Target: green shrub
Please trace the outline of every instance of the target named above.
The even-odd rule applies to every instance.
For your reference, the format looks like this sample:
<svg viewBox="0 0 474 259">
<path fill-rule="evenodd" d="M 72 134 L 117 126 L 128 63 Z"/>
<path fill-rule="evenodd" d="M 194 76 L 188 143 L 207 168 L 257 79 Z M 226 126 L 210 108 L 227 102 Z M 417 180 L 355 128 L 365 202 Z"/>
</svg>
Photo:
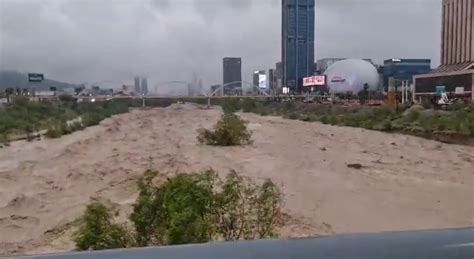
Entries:
<svg viewBox="0 0 474 259">
<path fill-rule="evenodd" d="M 147 246 L 155 236 L 154 234 L 158 229 L 152 225 L 161 220 L 162 212 L 159 210 L 163 208 L 158 207 L 158 197 L 160 197 L 152 182 L 157 175 L 157 173 L 152 171 L 146 171 L 143 177 L 138 180 L 139 195 L 133 207 L 133 212 L 130 217 L 135 227 L 136 233 L 136 238 L 138 246 Z"/>
<path fill-rule="evenodd" d="M 330 115 L 328 119 L 329 123 L 329 124 L 333 125 L 337 125 L 338 124 L 338 120 L 337 116 L 333 115 Z"/>
<path fill-rule="evenodd" d="M 71 123 L 68 126 L 69 130 L 72 132 L 78 131 L 84 129 L 83 125 L 82 123 L 78 121 L 75 121 Z"/>
<path fill-rule="evenodd" d="M 271 106 L 267 106 L 269 105 L 265 102 L 255 101 L 254 102 L 255 107 L 254 107 L 252 112 L 253 112 L 262 116 L 267 116 L 275 113 L 276 112 Z"/>
<path fill-rule="evenodd" d="M 45 134 L 46 137 L 51 138 L 60 138 L 63 134 L 63 133 L 62 129 L 59 129 L 51 127 L 50 129 L 49 127 Z"/>
<path fill-rule="evenodd" d="M 258 114 L 262 116 L 267 116 L 272 114 L 270 113 L 272 113 L 270 108 L 269 108 L 261 105 L 257 107 L 257 114 Z"/>
<path fill-rule="evenodd" d="M 458 101 L 456 102 L 452 105 L 451 105 L 446 108 L 450 111 L 459 111 L 464 109 L 468 106 L 461 101 Z"/>
<path fill-rule="evenodd" d="M 382 108 L 377 108 L 373 110 L 373 113 L 376 118 L 382 118 L 382 119 L 390 117 L 395 115 L 396 113 L 394 109 L 386 107 Z"/>
<path fill-rule="evenodd" d="M 82 250 L 96 250 L 120 248 L 128 247 L 131 243 L 128 232 L 122 227 L 111 222 L 111 211 L 101 203 L 95 202 L 89 205 L 88 205 L 85 213 L 83 217 L 84 222 L 79 231 L 75 233 L 74 241 L 75 241 L 77 249 Z"/>
<path fill-rule="evenodd" d="M 312 122 L 317 121 L 317 117 L 315 115 L 310 114 L 302 116 L 301 120 L 307 122 Z"/>
<path fill-rule="evenodd" d="M 236 98 L 227 98 L 222 105 L 222 108 L 225 113 L 233 113 L 238 111 L 241 109 L 239 100 Z"/>
<path fill-rule="evenodd" d="M 270 181 L 266 181 L 262 186 L 258 186 L 233 172 L 226 177 L 225 181 L 220 180 L 212 169 L 198 174 L 180 174 L 161 185 L 153 185 L 153 179 L 159 174 L 152 172 L 147 172 L 143 178 L 138 181 L 140 193 L 131 216 L 131 220 L 135 226 L 138 244 L 142 246 L 153 245 L 165 245 L 199 243 L 220 240 L 229 241 L 273 237 L 277 236 L 276 226 L 280 220 L 281 194 L 278 188 Z"/>
<path fill-rule="evenodd" d="M 360 124 L 359 120 L 354 116 L 349 114 L 343 117 L 343 125 L 351 127 L 359 127 L 360 125 Z"/>
<path fill-rule="evenodd" d="M 83 124 L 86 126 L 93 126 L 101 124 L 99 123 L 105 118 L 98 113 L 87 113 L 82 116 L 82 118 Z"/>
<path fill-rule="evenodd" d="M 285 113 L 287 111 L 291 111 L 295 110 L 296 106 L 294 103 L 295 102 L 289 101 L 291 102 L 286 102 L 284 105 L 284 109 Z"/>
<path fill-rule="evenodd" d="M 203 179 L 195 175 L 178 175 L 161 186 L 153 186 L 152 181 L 157 174 L 149 171 L 139 182 L 140 193 L 134 208 L 133 213 L 130 218 L 136 229 L 138 245 L 145 246 L 150 244 L 163 245 L 198 243 L 210 241 L 211 237 L 209 233 L 210 226 L 210 222 L 207 217 L 211 206 L 212 198 L 212 193 L 211 186 L 206 186 Z"/>
<path fill-rule="evenodd" d="M 421 127 L 422 128 L 424 132 L 431 132 L 433 130 L 432 125 L 432 121 L 428 116 L 422 115 L 424 116 L 420 116 L 419 121 L 419 127 Z"/>
<path fill-rule="evenodd" d="M 391 120 L 387 119 L 380 123 L 373 126 L 374 131 L 375 130 L 386 131 L 391 131 L 392 129 L 392 124 Z"/>
<path fill-rule="evenodd" d="M 18 106 L 26 106 L 30 103 L 30 99 L 28 97 L 22 96 L 15 96 L 17 97 L 13 97 L 12 100 L 13 103 Z"/>
<path fill-rule="evenodd" d="M 206 129 L 202 129 L 198 130 L 198 134 L 197 138 L 200 143 L 203 144 L 219 146 L 229 146 L 242 145 L 251 143 L 251 132 L 247 128 L 248 122 L 243 120 L 238 116 L 234 114 L 230 113 L 224 113 L 221 118 L 214 127 L 214 130 L 212 131 Z"/>
<path fill-rule="evenodd" d="M 76 102 L 77 102 L 76 98 L 72 97 L 74 96 L 68 95 L 60 95 L 58 98 L 59 100 L 65 104 L 70 104 Z"/>
<path fill-rule="evenodd" d="M 278 234 L 275 228 L 280 218 L 281 210 L 281 204 L 282 200 L 281 193 L 278 187 L 271 181 L 267 179 L 258 190 L 254 207 L 255 212 L 257 220 L 256 228 L 254 232 L 253 237 L 257 236 L 259 238 L 274 238 L 278 236 Z"/>
<path fill-rule="evenodd" d="M 324 124 L 329 124 L 329 116 L 325 115 L 324 115 L 320 117 L 320 121 Z"/>
<path fill-rule="evenodd" d="M 471 119 L 471 120 L 467 122 L 467 126 L 468 130 L 469 131 L 471 136 L 474 136 L 474 119 Z"/>
<path fill-rule="evenodd" d="M 59 138 L 63 135 L 68 133 L 66 124 L 59 121 L 51 121 L 48 126 L 45 136 L 49 138 Z"/>
<path fill-rule="evenodd" d="M 289 119 L 294 120 L 298 120 L 300 117 L 298 113 L 290 113 L 288 116 Z"/>
<path fill-rule="evenodd" d="M 241 103 L 242 111 L 246 113 L 253 112 L 256 110 L 257 106 L 256 101 L 252 99 L 248 98 L 244 98 Z"/>
<path fill-rule="evenodd" d="M 413 110 L 414 111 L 409 111 L 406 117 L 406 120 L 409 122 L 413 122 L 419 119 L 420 118 L 420 114 L 419 111 Z"/>
<path fill-rule="evenodd" d="M 9 142 L 9 137 L 7 133 L 0 133 L 0 144 L 5 144 Z"/>
</svg>

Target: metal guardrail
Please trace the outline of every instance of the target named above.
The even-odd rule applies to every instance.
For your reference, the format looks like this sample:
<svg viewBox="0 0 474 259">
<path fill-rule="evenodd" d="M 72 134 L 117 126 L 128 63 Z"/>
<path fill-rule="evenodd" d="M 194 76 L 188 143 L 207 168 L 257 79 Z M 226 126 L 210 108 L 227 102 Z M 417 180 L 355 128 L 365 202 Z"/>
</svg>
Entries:
<svg viewBox="0 0 474 259">
<path fill-rule="evenodd" d="M 288 259 L 292 258 L 305 259 L 335 258 L 354 259 L 410 259 L 414 258 L 439 259 L 443 258 L 458 259 L 474 259 L 474 229 L 456 229 L 454 230 L 439 230 L 408 232 L 399 232 L 376 234 L 364 234 L 340 235 L 325 237 L 282 240 L 267 240 L 226 243 L 214 243 L 210 244 L 144 248 L 136 249 L 127 249 L 91 252 L 55 254 L 38 256 L 22 257 L 26 258 L 55 259 L 125 259 L 131 258 L 150 259 L 154 258 L 165 259 L 215 259 L 219 258 L 228 259 Z"/>
</svg>

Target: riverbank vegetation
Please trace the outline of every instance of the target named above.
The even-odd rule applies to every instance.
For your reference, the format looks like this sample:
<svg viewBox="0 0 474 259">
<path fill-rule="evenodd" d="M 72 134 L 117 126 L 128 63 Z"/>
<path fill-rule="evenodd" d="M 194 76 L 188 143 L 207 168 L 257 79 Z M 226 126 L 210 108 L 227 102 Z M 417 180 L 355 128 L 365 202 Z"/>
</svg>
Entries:
<svg viewBox="0 0 474 259">
<path fill-rule="evenodd" d="M 98 103 L 77 103 L 74 99 L 62 98 L 56 101 L 31 102 L 26 98 L 16 98 L 12 103 L 0 109 L 0 143 L 8 142 L 11 139 L 25 137 L 29 140 L 40 131 L 46 131 L 46 136 L 54 138 L 91 126 L 99 124 L 102 120 L 116 114 L 124 113 L 128 111 L 128 104 L 114 101 Z"/>
<path fill-rule="evenodd" d="M 385 107 L 349 107 L 318 104 L 314 103 L 310 104 L 295 102 L 290 102 L 282 103 L 266 101 L 261 101 L 249 99 L 243 99 L 238 102 L 234 101 L 227 102 L 222 106 L 227 110 L 249 112 L 259 114 L 263 116 L 273 115 L 274 116 L 281 116 L 288 119 L 299 120 L 310 122 L 320 122 L 324 124 L 339 126 L 358 127 L 373 130 L 414 135 L 450 143 L 467 144 L 474 144 L 474 105 L 454 105 L 445 111 L 439 110 L 425 109 L 421 106 L 403 107 L 396 109 Z"/>
</svg>

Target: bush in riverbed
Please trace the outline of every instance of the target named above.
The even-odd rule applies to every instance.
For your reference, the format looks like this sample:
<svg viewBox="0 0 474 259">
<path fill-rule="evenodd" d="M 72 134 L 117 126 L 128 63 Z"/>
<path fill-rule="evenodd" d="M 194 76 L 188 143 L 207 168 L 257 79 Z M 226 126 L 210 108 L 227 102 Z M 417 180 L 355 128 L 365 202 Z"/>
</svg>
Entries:
<svg viewBox="0 0 474 259">
<path fill-rule="evenodd" d="M 275 227 L 279 223 L 281 202 L 282 200 L 280 190 L 270 181 L 266 181 L 260 187 L 232 171 L 223 182 L 212 169 L 204 172 L 195 174 L 181 174 L 160 185 L 153 184 L 153 180 L 158 174 L 149 170 L 139 182 L 140 193 L 130 218 L 136 228 L 136 238 L 139 246 L 156 245 L 165 245 L 199 243 L 218 240 L 233 241 L 247 239 L 258 239 L 278 236 Z"/>
<path fill-rule="evenodd" d="M 60 138 L 63 134 L 63 130 L 64 129 L 53 126 L 49 126 L 45 134 L 46 137 L 51 138 Z"/>
<path fill-rule="evenodd" d="M 289 114 L 285 114 L 284 117 L 293 120 L 297 120 L 301 117 L 300 116 L 298 113 L 294 112 L 293 112 Z"/>
<path fill-rule="evenodd" d="M 98 113 L 94 113 L 87 113 L 82 116 L 84 126 L 92 126 L 99 125 L 100 123 L 105 117 Z"/>
<path fill-rule="evenodd" d="M 257 105 L 255 100 L 248 98 L 246 98 L 241 101 L 241 105 L 242 111 L 246 113 L 253 112 L 257 109 Z"/>
<path fill-rule="evenodd" d="M 7 133 L 0 133 L 0 146 L 9 142 L 9 138 Z"/>
<path fill-rule="evenodd" d="M 260 186 L 247 179 L 242 177 L 233 171 L 224 180 L 220 179 L 215 171 L 209 170 L 204 172 L 192 174 L 180 174 L 161 184 L 155 184 L 154 180 L 159 174 L 153 171 L 148 171 L 138 180 L 139 195 L 133 207 L 133 213 L 129 216 L 135 230 L 131 231 L 126 228 L 113 222 L 111 210 L 102 204 L 95 202 L 87 206 L 80 229 L 75 233 L 74 240 L 79 250 L 93 250 L 121 248 L 136 246 L 189 244 L 223 240 L 230 241 L 260 239 L 277 237 L 278 233 L 276 227 L 280 224 L 282 196 L 278 187 L 268 179 Z"/>
<path fill-rule="evenodd" d="M 222 104 L 222 108 L 225 113 L 233 113 L 238 111 L 241 109 L 239 100 L 236 98 L 229 98 L 223 101 L 225 102 Z"/>
<path fill-rule="evenodd" d="M 247 128 L 248 122 L 242 119 L 238 116 L 232 113 L 224 113 L 221 118 L 214 127 L 213 131 L 205 129 L 198 130 L 198 134 L 197 139 L 202 144 L 218 146 L 228 146 L 243 145 L 251 143 L 251 132 Z"/>
<path fill-rule="evenodd" d="M 85 213 L 83 217 L 84 223 L 75 235 L 74 239 L 76 246 L 79 250 L 96 250 L 120 248 L 126 248 L 132 243 L 128 232 L 120 225 L 112 223 L 112 218 L 111 211 L 101 203 L 95 202 L 89 205 L 88 205 Z"/>
</svg>

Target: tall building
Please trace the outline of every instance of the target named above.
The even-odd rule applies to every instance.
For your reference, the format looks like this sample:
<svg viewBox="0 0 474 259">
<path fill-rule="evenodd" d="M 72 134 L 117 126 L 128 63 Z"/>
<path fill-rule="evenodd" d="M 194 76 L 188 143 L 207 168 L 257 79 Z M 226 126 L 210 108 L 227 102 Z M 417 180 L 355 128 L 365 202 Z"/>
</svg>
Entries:
<svg viewBox="0 0 474 259">
<path fill-rule="evenodd" d="M 223 59 L 223 76 L 224 94 L 233 94 L 242 93 L 242 62 L 241 58 L 231 57 L 227 57 Z"/>
<path fill-rule="evenodd" d="M 276 91 L 277 82 L 276 73 L 274 68 L 268 70 L 268 86 L 270 92 L 275 93 Z"/>
<path fill-rule="evenodd" d="M 277 83 L 276 86 L 277 92 L 281 92 L 283 85 L 283 69 L 282 62 L 277 62 L 275 66 L 276 68 L 275 75 Z"/>
<path fill-rule="evenodd" d="M 139 77 L 135 77 L 134 80 L 134 87 L 135 93 L 139 94 L 141 91 L 140 83 L 140 79 Z"/>
<path fill-rule="evenodd" d="M 383 86 L 388 87 L 389 78 L 392 77 L 398 80 L 409 81 L 410 84 L 413 83 L 413 76 L 427 73 L 431 71 L 431 59 L 401 59 L 395 58 L 397 59 L 389 59 L 384 61 L 383 70 L 384 77 L 383 78 Z"/>
<path fill-rule="evenodd" d="M 470 97 L 474 101 L 474 41 L 473 37 L 474 31 L 474 0 L 442 0 L 441 59 L 441 65 L 436 69 L 427 74 L 414 76 L 415 86 L 414 98 L 418 100 L 427 99 L 436 94 L 436 88 L 443 87 L 447 92 L 454 93 L 459 97 Z"/>
<path fill-rule="evenodd" d="M 314 49 L 315 37 L 315 0 L 282 0 L 282 55 L 283 77 L 283 85 L 290 88 L 292 90 L 297 91 L 302 89 L 302 78 L 313 75 L 314 69 L 314 59 L 315 53 Z"/>
<path fill-rule="evenodd" d="M 203 93 L 203 80 L 201 79 L 199 79 L 197 87 L 197 91 L 198 95 L 203 95 L 204 91 Z"/>
<path fill-rule="evenodd" d="M 141 91 L 140 93 L 144 95 L 147 95 L 149 92 L 148 87 L 148 83 L 147 78 L 142 78 L 141 85 Z"/>
<path fill-rule="evenodd" d="M 193 85 L 192 83 L 188 83 L 187 86 L 188 92 L 188 96 L 194 96 L 194 90 Z"/>
<path fill-rule="evenodd" d="M 473 16 L 474 14 L 474 0 L 443 0 L 443 14 L 442 18 L 443 22 L 442 29 L 442 47 L 441 56 L 443 65 L 458 65 L 461 67 L 464 65 L 468 65 L 474 61 L 474 42 L 473 38 L 474 26 Z"/>
</svg>

